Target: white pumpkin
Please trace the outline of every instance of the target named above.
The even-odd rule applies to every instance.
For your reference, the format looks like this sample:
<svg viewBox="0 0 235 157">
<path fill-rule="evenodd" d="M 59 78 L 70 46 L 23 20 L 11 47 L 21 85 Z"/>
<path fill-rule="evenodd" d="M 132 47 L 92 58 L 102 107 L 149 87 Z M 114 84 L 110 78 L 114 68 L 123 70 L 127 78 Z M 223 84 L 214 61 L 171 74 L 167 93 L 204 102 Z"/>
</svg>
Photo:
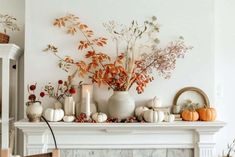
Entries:
<svg viewBox="0 0 235 157">
<path fill-rule="evenodd" d="M 165 116 L 164 121 L 167 122 L 173 122 L 175 119 L 175 115 L 173 114 L 167 113 Z"/>
<path fill-rule="evenodd" d="M 155 96 L 155 97 L 147 102 L 147 107 L 152 108 L 162 107 L 162 103 L 160 99 Z"/>
<path fill-rule="evenodd" d="M 57 122 L 62 120 L 64 116 L 64 111 L 61 109 L 57 109 L 49 108 L 45 110 L 44 115 L 47 120 L 53 122 Z"/>
<path fill-rule="evenodd" d="M 158 110 L 154 109 L 149 109 L 151 110 L 148 110 L 143 113 L 143 117 L 146 122 L 154 123 L 161 122 L 163 121 L 165 116 L 163 111 Z"/>
<path fill-rule="evenodd" d="M 135 109 L 135 113 L 136 117 L 142 116 L 143 112 L 149 110 L 149 108 L 142 106 L 140 106 Z"/>
<path fill-rule="evenodd" d="M 75 119 L 75 117 L 73 116 L 64 116 L 63 119 L 64 122 L 73 122 Z"/>
<path fill-rule="evenodd" d="M 95 113 L 92 115 L 92 119 L 99 123 L 105 122 L 107 119 L 107 115 L 104 113 L 99 113 L 101 112 L 97 113 L 99 112 Z"/>
</svg>

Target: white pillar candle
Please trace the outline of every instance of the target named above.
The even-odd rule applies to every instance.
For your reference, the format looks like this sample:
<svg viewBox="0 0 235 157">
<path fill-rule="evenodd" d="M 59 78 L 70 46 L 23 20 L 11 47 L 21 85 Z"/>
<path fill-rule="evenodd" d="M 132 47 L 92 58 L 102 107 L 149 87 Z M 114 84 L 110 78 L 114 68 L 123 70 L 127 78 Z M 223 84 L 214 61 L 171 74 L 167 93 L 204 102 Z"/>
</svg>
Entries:
<svg viewBox="0 0 235 157">
<path fill-rule="evenodd" d="M 91 112 L 90 107 L 90 93 L 88 89 L 86 91 L 86 115 L 89 120 Z"/>
</svg>

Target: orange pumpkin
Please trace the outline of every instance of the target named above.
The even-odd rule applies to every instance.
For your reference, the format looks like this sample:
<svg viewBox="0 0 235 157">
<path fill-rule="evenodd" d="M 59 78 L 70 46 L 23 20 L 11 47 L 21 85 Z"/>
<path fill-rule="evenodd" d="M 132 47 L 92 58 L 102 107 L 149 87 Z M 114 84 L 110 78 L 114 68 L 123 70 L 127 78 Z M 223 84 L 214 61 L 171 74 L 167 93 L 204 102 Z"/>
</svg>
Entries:
<svg viewBox="0 0 235 157">
<path fill-rule="evenodd" d="M 216 114 L 217 116 L 216 110 L 213 108 L 205 107 L 201 107 L 203 108 L 200 108 L 197 110 L 199 114 L 199 119 L 203 121 L 214 121 L 216 118 Z"/>
<path fill-rule="evenodd" d="M 197 121 L 199 119 L 199 115 L 197 111 L 188 109 L 184 109 L 186 110 L 183 110 L 182 115 L 182 119 L 186 121 Z"/>
</svg>

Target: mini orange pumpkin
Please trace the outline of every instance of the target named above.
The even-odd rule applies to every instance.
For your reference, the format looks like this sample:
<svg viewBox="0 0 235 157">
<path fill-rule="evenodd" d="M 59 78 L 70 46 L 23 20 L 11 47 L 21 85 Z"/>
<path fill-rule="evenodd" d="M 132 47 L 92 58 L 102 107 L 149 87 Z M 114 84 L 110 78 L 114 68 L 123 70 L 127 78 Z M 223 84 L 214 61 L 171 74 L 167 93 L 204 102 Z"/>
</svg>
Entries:
<svg viewBox="0 0 235 157">
<path fill-rule="evenodd" d="M 183 109 L 182 115 L 182 119 L 186 121 L 197 121 L 199 119 L 199 115 L 198 112 L 192 109 L 185 109 L 184 111 Z"/>
<path fill-rule="evenodd" d="M 203 121 L 214 121 L 216 118 L 216 114 L 217 116 L 216 110 L 213 108 L 207 107 L 203 107 L 201 108 L 200 108 L 197 110 L 199 114 L 199 119 Z"/>
</svg>

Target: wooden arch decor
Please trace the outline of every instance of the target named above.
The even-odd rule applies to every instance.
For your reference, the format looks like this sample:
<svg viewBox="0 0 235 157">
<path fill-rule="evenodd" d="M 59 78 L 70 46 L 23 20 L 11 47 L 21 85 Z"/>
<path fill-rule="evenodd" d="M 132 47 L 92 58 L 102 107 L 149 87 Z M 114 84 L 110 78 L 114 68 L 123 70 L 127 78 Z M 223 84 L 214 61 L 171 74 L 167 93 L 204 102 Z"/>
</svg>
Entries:
<svg viewBox="0 0 235 157">
<path fill-rule="evenodd" d="M 209 99 L 205 92 L 202 90 L 196 87 L 187 87 L 180 89 L 176 94 L 173 100 L 173 106 L 177 105 L 178 99 L 180 96 L 180 95 L 184 93 L 184 92 L 191 91 L 198 93 L 202 98 L 204 102 L 205 107 L 210 107 L 210 104 Z"/>
</svg>

